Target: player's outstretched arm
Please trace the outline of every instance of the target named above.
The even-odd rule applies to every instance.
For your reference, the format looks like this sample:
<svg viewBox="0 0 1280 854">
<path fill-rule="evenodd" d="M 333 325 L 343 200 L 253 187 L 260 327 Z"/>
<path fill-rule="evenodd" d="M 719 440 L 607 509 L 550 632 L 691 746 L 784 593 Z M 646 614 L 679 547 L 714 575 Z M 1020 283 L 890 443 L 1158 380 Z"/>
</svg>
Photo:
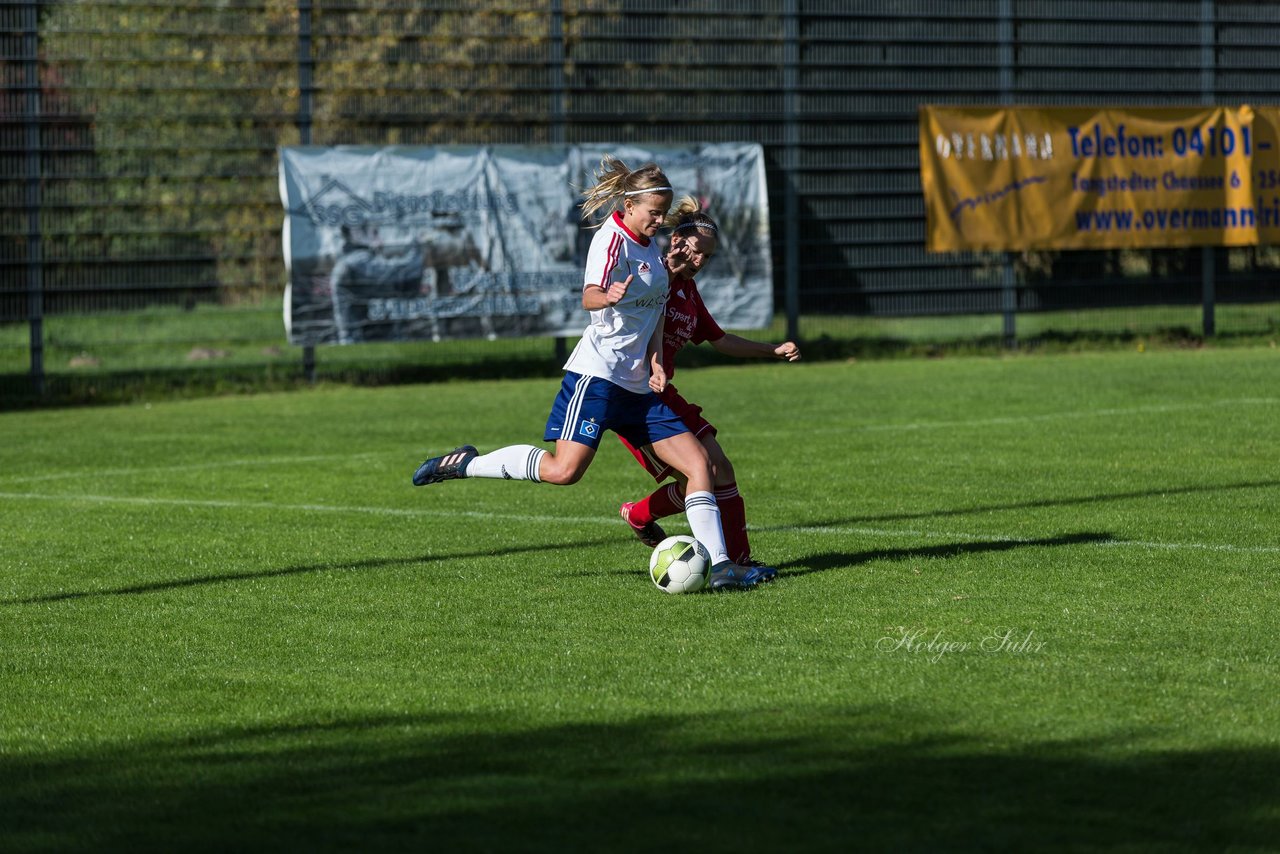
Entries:
<svg viewBox="0 0 1280 854">
<path fill-rule="evenodd" d="M 776 358 L 794 362 L 801 358 L 799 347 L 793 342 L 789 341 L 779 344 L 753 341 L 727 332 L 722 338 L 710 342 L 715 350 L 725 355 L 744 358 Z"/>
</svg>

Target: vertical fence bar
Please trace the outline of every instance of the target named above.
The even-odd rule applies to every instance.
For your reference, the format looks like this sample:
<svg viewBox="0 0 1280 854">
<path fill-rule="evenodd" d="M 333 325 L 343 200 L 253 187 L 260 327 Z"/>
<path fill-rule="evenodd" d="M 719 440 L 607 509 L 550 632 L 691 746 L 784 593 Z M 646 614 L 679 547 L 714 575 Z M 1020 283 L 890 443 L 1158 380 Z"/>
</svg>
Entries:
<svg viewBox="0 0 1280 854">
<path fill-rule="evenodd" d="M 800 238 L 799 217 L 798 175 L 799 171 L 798 76 L 800 59 L 799 40 L 799 16 L 797 0 L 786 0 L 783 19 L 784 39 L 783 74 L 785 125 L 784 167 L 786 176 L 784 210 L 785 307 L 787 318 L 787 338 L 794 341 L 800 338 L 799 321 L 799 242 Z"/>
<path fill-rule="evenodd" d="M 564 69 L 566 55 L 565 51 L 562 0 L 552 0 L 550 8 L 549 33 L 549 51 L 548 64 L 550 88 L 550 140 L 553 145 L 562 146 L 567 140 L 565 121 L 566 83 Z M 567 338 L 558 335 L 554 340 L 554 357 L 558 363 L 563 364 L 568 358 Z"/>
<path fill-rule="evenodd" d="M 41 206 L 41 144 L 40 123 L 42 106 L 39 67 L 39 2 L 31 0 L 21 8 L 23 83 L 24 95 L 23 99 L 25 166 L 24 206 L 26 210 L 27 290 L 27 311 L 30 334 L 30 376 L 34 393 L 43 397 L 45 389 L 43 322 L 44 311 Z"/>
<path fill-rule="evenodd" d="M 1215 0 L 1200 0 L 1200 62 L 1201 104 L 1211 105 L 1215 103 L 1215 72 L 1216 56 L 1215 43 L 1216 39 L 1215 26 L 1216 19 Z M 1215 307 L 1216 295 L 1216 252 L 1214 247 L 1206 245 L 1201 249 L 1202 289 L 1202 331 L 1205 338 L 1214 336 L 1216 329 Z"/>
<path fill-rule="evenodd" d="M 312 0 L 298 0 L 298 62 L 299 102 L 297 121 L 300 144 L 310 146 L 312 139 L 312 126 L 314 83 L 313 79 L 314 63 L 312 52 Z M 314 345 L 308 344 L 303 346 L 303 370 L 306 380 L 310 383 L 314 383 L 316 378 L 316 351 Z"/>
<path fill-rule="evenodd" d="M 1014 74 L 1014 47 L 1013 0 L 1000 0 L 997 36 L 998 42 L 1000 101 L 1006 107 L 1013 104 Z M 1016 348 L 1017 276 L 1012 253 L 1004 252 L 1002 261 L 1001 282 L 1002 338 L 1005 347 L 1011 349 Z"/>
<path fill-rule="evenodd" d="M 564 68 L 566 55 L 565 50 L 562 0 L 551 0 L 548 27 L 549 47 L 548 64 L 550 91 L 550 141 L 555 145 L 563 145 L 566 141 L 565 117 L 566 87 Z"/>
</svg>

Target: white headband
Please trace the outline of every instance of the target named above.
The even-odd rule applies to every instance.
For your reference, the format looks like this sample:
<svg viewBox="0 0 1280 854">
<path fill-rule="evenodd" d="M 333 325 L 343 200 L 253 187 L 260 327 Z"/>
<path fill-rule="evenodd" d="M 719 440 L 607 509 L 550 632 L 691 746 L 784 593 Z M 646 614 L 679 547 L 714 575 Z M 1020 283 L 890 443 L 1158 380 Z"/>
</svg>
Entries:
<svg viewBox="0 0 1280 854">
<path fill-rule="evenodd" d="M 623 195 L 627 197 L 650 193 L 674 192 L 673 188 L 668 186 L 664 186 L 662 187 L 657 187 L 625 192 Z"/>
<path fill-rule="evenodd" d="M 699 228 L 709 230 L 713 232 L 719 232 L 716 226 L 710 223 L 694 222 L 687 222 L 679 225 L 674 228 L 673 231 L 678 231 L 690 228 Z"/>
</svg>

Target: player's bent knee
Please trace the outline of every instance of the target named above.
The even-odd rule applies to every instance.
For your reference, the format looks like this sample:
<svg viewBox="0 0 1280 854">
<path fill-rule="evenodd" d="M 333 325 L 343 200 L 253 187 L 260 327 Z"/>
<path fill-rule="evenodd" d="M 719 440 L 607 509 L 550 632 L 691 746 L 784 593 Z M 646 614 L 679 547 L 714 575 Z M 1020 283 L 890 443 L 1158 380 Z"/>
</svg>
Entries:
<svg viewBox="0 0 1280 854">
<path fill-rule="evenodd" d="M 572 485 L 581 480 L 586 467 L 576 466 L 563 466 L 553 465 L 540 474 L 543 482 L 558 485 Z"/>
</svg>

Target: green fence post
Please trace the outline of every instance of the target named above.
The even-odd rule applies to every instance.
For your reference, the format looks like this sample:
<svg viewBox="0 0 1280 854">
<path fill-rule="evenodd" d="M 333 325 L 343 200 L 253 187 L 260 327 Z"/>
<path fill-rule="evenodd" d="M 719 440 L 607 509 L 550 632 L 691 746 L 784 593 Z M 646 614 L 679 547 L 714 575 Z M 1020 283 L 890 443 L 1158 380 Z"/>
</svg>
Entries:
<svg viewBox="0 0 1280 854">
<path fill-rule="evenodd" d="M 999 44 L 999 76 L 1002 105 L 1009 106 L 1013 104 L 1014 76 L 1015 57 L 1014 52 L 1015 35 L 1013 21 L 1013 0 L 1001 0 L 999 7 L 998 40 Z M 1004 252 L 1002 260 L 1001 293 L 1002 331 L 1003 346 L 1010 349 L 1016 348 L 1017 276 L 1012 253 Z"/>
<path fill-rule="evenodd" d="M 794 341 L 800 340 L 799 319 L 799 191 L 797 186 L 799 166 L 798 96 L 797 92 L 799 63 L 799 16 L 797 0 L 787 0 L 784 12 L 784 54 L 783 77 L 785 124 L 785 167 L 786 172 L 784 210 L 785 307 L 787 318 L 787 339 Z"/>
<path fill-rule="evenodd" d="M 314 93 L 313 78 L 314 63 L 311 49 L 312 27 L 312 0 L 298 0 L 299 23 L 298 52 L 299 107 L 297 120 L 300 144 L 311 145 L 311 135 Z M 314 383 L 316 378 L 316 351 L 314 345 L 308 344 L 303 347 L 303 372 L 308 383 Z"/>
<path fill-rule="evenodd" d="M 34 393 L 42 398 L 45 390 L 43 331 L 43 272 L 41 206 L 41 89 L 39 75 L 39 61 L 38 2 L 31 0 L 22 6 L 23 111 L 25 131 L 25 187 L 27 270 L 27 311 L 30 334 L 30 375 Z"/>
<path fill-rule="evenodd" d="M 1200 58 L 1201 104 L 1212 105 L 1215 101 L 1215 0 L 1200 0 Z M 1201 255 L 1202 295 L 1202 334 L 1207 338 L 1215 335 L 1216 252 L 1214 246 L 1204 246 Z"/>
</svg>

